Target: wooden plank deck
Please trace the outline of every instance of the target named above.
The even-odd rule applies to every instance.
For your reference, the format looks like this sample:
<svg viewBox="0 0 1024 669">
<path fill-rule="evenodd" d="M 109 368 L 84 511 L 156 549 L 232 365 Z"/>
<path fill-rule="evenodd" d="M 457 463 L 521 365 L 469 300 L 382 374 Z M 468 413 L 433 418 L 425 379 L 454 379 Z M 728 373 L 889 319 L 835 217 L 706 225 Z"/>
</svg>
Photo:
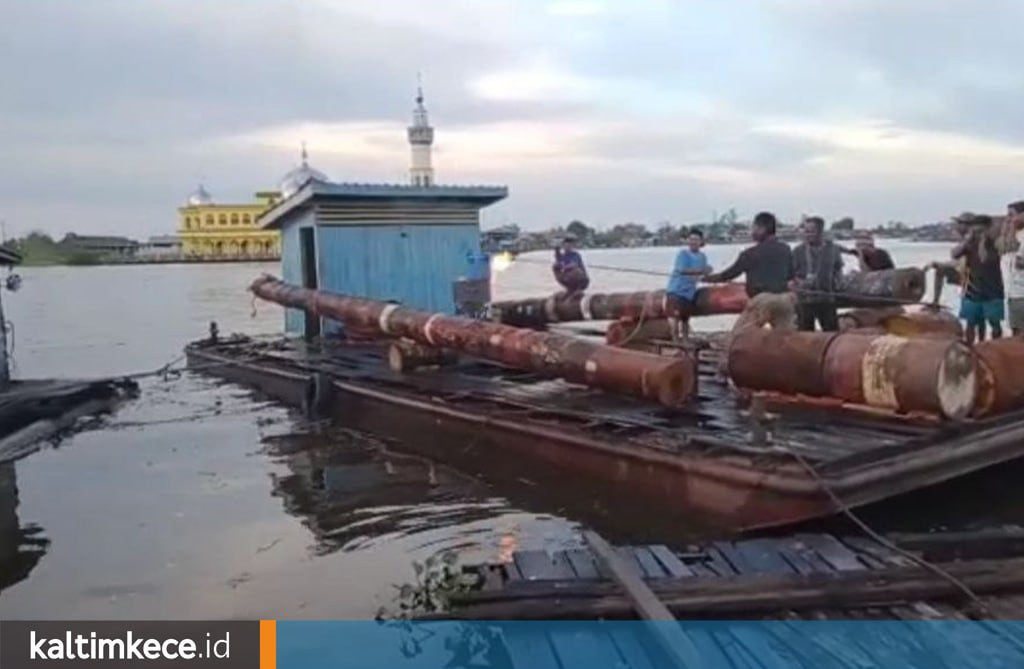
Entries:
<svg viewBox="0 0 1024 669">
<path fill-rule="evenodd" d="M 943 567 L 983 587 L 982 611 L 948 581 L 884 545 L 862 537 L 835 537 L 824 533 L 713 542 L 680 554 L 663 545 L 619 547 L 615 553 L 667 603 L 678 602 L 689 617 L 700 616 L 699 600 L 687 593 L 701 592 L 702 584 L 708 584 L 709 615 L 746 615 L 796 619 L 848 619 L 957 620 L 983 615 L 996 619 L 1024 619 L 1024 551 L 1018 543 L 1024 529 L 1010 528 L 997 532 L 987 531 L 977 536 L 979 543 L 973 545 L 971 533 L 959 533 L 956 551 L 969 553 L 973 559 L 943 563 Z M 536 606 L 547 597 L 574 602 L 572 611 L 586 611 L 577 604 L 584 600 L 602 604 L 594 610 L 606 611 L 617 590 L 588 549 L 573 549 L 549 554 L 537 550 L 514 554 L 512 563 L 506 564 L 503 585 L 497 590 L 465 593 L 453 599 L 455 617 L 473 617 L 474 610 L 482 606 L 489 616 L 501 619 L 503 610 L 512 618 L 525 600 Z M 916 546 L 920 555 L 952 550 L 940 535 L 902 536 L 908 546 Z M 761 603 L 744 610 L 741 585 L 748 581 L 768 589 L 750 592 L 750 599 L 768 597 L 779 606 L 768 612 Z M 526 582 L 517 573 L 526 562 L 542 576 Z M 728 590 L 737 596 L 725 609 L 719 594 Z M 927 598 L 907 598 L 906 592 L 941 593 Z M 786 601 L 787 584 L 794 585 L 791 607 Z M 851 584 L 848 598 L 837 584 Z M 567 570 L 548 566 L 562 563 L 573 566 Z M 823 588 L 821 597 L 814 596 L 814 584 Z"/>
</svg>

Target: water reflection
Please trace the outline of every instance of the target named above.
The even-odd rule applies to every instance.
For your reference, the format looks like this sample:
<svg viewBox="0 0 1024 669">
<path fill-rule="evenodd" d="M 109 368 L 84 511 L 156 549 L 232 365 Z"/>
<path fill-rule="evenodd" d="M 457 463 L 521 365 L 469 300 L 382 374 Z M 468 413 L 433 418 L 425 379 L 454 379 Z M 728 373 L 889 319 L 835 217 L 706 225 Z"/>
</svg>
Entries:
<svg viewBox="0 0 1024 669">
<path fill-rule="evenodd" d="M 475 480 L 420 458 L 391 452 L 384 443 L 370 436 L 342 429 L 331 429 L 320 433 L 296 434 L 265 439 L 269 454 L 289 471 L 286 475 L 272 474 L 273 494 L 281 498 L 287 511 L 302 518 L 315 537 L 317 554 L 365 549 L 397 537 L 408 537 L 444 527 L 464 526 L 505 513 L 508 509 L 502 500 L 488 498 L 485 488 Z"/>
<path fill-rule="evenodd" d="M 2 462 L 0 466 L 0 592 L 27 578 L 46 552 L 50 543 L 49 539 L 42 536 L 42 529 L 34 524 L 21 527 L 17 511 L 19 505 L 15 462 Z"/>
</svg>

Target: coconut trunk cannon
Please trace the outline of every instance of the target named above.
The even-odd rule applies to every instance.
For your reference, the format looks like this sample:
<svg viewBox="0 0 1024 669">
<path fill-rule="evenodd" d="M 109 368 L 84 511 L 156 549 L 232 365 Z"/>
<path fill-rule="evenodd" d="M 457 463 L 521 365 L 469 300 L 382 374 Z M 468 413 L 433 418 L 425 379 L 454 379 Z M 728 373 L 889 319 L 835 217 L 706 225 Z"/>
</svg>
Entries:
<svg viewBox="0 0 1024 669">
<path fill-rule="evenodd" d="M 896 413 L 933 415 L 954 419 L 965 419 L 974 411 L 978 394 L 978 361 L 974 352 L 960 341 L 948 338 L 914 337 L 864 333 L 789 332 L 757 328 L 746 328 L 734 334 L 728 353 L 728 373 L 737 387 L 749 390 L 774 392 L 792 398 L 800 397 L 831 398 L 839 403 L 864 406 Z"/>
<path fill-rule="evenodd" d="M 672 407 L 682 405 L 695 394 L 697 373 L 695 362 L 688 357 L 670 358 L 594 344 L 568 336 L 536 331 L 462 317 L 420 311 L 385 302 L 308 289 L 288 284 L 268 275 L 253 281 L 250 289 L 257 297 L 286 307 L 300 309 L 333 319 L 364 334 L 372 332 L 383 338 L 403 338 L 434 349 L 448 349 L 573 382 L 637 396 Z"/>
<path fill-rule="evenodd" d="M 550 323 L 596 320 L 657 320 L 666 318 L 664 290 L 623 293 L 559 293 L 549 297 L 492 303 L 492 313 L 495 320 L 501 323 L 521 327 L 543 327 Z M 746 307 L 747 297 L 744 284 L 734 283 L 702 286 L 696 293 L 694 315 L 739 314 Z"/>
<path fill-rule="evenodd" d="M 624 293 L 560 293 L 549 297 L 492 303 L 493 320 L 509 325 L 539 328 L 551 323 L 595 320 L 655 320 L 665 318 L 665 290 Z M 918 268 L 899 269 L 852 273 L 842 276 L 837 293 L 837 307 L 880 307 L 917 302 L 923 297 L 926 286 L 924 271 Z M 740 314 L 746 306 L 747 298 L 744 285 L 737 283 L 704 285 L 696 292 L 694 316 Z"/>
</svg>

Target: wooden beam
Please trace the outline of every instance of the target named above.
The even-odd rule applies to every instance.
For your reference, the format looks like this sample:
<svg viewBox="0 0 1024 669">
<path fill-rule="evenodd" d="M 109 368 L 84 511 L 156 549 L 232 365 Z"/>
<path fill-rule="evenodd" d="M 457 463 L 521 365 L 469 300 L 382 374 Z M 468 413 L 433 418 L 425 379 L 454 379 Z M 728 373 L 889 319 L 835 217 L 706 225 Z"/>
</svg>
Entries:
<svg viewBox="0 0 1024 669">
<path fill-rule="evenodd" d="M 652 591 L 670 612 L 683 615 L 708 614 L 720 615 L 775 612 L 785 610 L 882 607 L 930 599 L 960 599 L 963 592 L 950 580 L 917 566 L 863 571 L 781 575 L 758 575 L 712 578 L 666 579 L 652 583 Z M 535 589 L 525 592 L 488 593 L 487 602 L 472 593 L 453 602 L 456 607 L 451 615 L 467 619 L 518 619 L 632 617 L 636 606 L 630 595 L 613 591 L 611 584 L 575 585 L 564 583 L 545 592 Z M 942 569 L 979 594 L 994 594 L 1024 591 L 1024 558 L 940 563 Z"/>
<path fill-rule="evenodd" d="M 920 533 L 893 534 L 887 535 L 888 539 L 903 549 L 920 553 L 929 561 L 943 561 L 1016 557 L 1024 556 L 1024 527 L 1015 526 L 975 530 L 924 534 Z"/>
<path fill-rule="evenodd" d="M 643 619 L 652 622 L 647 627 L 650 632 L 674 665 L 681 668 L 691 668 L 699 666 L 699 653 L 695 645 L 679 625 L 669 610 L 649 588 L 637 570 L 629 568 L 620 555 L 597 533 L 589 530 L 583 532 L 583 537 L 593 552 L 599 564 L 625 592 L 632 605 Z"/>
<path fill-rule="evenodd" d="M 583 537 L 604 569 L 629 597 L 641 618 L 648 620 L 661 620 L 670 621 L 676 619 L 668 609 L 649 588 L 635 569 L 631 569 L 614 549 L 600 535 L 592 531 L 583 531 Z"/>
</svg>

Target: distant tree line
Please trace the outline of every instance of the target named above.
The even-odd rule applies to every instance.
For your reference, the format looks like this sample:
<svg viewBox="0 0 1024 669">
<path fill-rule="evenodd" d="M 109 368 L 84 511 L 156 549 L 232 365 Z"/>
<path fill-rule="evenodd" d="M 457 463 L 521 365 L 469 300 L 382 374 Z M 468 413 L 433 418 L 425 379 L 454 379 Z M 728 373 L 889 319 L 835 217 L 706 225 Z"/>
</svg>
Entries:
<svg viewBox="0 0 1024 669">
<path fill-rule="evenodd" d="M 34 231 L 22 237 L 7 241 L 4 245 L 20 253 L 23 265 L 91 265 L 100 263 L 103 259 L 100 255 L 73 248 L 66 244 L 53 240 L 48 234 L 38 231 Z"/>
<path fill-rule="evenodd" d="M 484 247 L 491 251 L 504 249 L 526 251 L 553 247 L 568 234 L 576 238 L 578 245 L 584 248 L 613 248 L 647 246 L 678 246 L 684 243 L 691 229 L 701 229 L 706 241 L 713 243 L 742 242 L 750 239 L 750 224 L 739 220 L 735 210 L 730 209 L 710 223 L 697 223 L 686 225 L 673 225 L 667 221 L 657 224 L 653 231 L 642 223 L 630 222 L 615 225 L 608 229 L 599 230 L 579 220 L 573 220 L 565 225 L 538 232 L 522 231 L 516 224 L 484 232 Z M 913 228 L 900 221 L 891 221 L 866 230 L 880 237 L 911 237 L 923 240 L 946 240 L 951 238 L 953 225 L 947 222 Z M 856 224 L 852 217 L 844 216 L 831 222 L 827 228 L 835 239 L 845 240 L 853 238 Z M 800 238 L 799 224 L 780 224 L 778 232 L 781 239 L 792 240 Z"/>
</svg>

